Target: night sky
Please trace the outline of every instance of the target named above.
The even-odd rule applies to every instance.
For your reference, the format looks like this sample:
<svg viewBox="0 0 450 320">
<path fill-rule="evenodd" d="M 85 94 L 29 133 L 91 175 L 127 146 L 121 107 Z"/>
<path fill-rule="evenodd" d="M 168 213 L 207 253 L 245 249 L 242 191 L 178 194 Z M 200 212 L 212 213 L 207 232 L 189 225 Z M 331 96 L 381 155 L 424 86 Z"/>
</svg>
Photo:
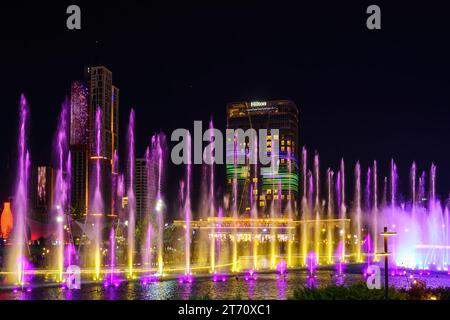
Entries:
<svg viewBox="0 0 450 320">
<path fill-rule="evenodd" d="M 226 104 L 233 101 L 252 100 L 291 99 L 298 105 L 300 112 L 300 144 L 320 153 L 323 172 L 329 165 L 336 170 L 341 157 L 345 158 L 350 182 L 355 161 L 360 160 L 364 171 L 375 158 L 379 161 L 381 175 L 388 175 L 389 159 L 397 160 L 403 193 L 407 192 L 409 167 L 414 159 L 420 170 L 428 170 L 433 161 L 438 165 L 438 193 L 446 199 L 450 190 L 450 150 L 449 146 L 450 102 L 450 51 L 446 11 L 435 6 L 422 7 L 380 5 L 382 12 L 382 30 L 370 31 L 365 26 L 367 4 L 351 5 L 319 3 L 314 6 L 283 4 L 275 6 L 258 2 L 215 4 L 187 1 L 182 5 L 128 1 L 56 4 L 54 0 L 31 5 L 26 2 L 16 2 L 13 7 L 0 4 L 0 108 L 2 123 L 0 127 L 0 201 L 12 194 L 12 174 L 15 168 L 15 152 L 19 95 L 23 92 L 30 103 L 31 119 L 29 142 L 33 164 L 48 164 L 51 159 L 51 144 L 61 103 L 69 91 L 71 81 L 82 78 L 84 65 L 100 62 L 113 71 L 113 81 L 120 89 L 121 157 L 125 155 L 125 135 L 130 107 L 135 108 L 137 116 L 137 141 L 136 154 L 142 156 L 152 134 L 160 130 L 169 134 L 176 128 L 192 129 L 194 120 L 208 120 L 212 115 L 218 128 L 225 128 Z M 82 31 L 67 31 L 65 10 L 68 4 L 80 4 L 82 12 Z M 169 168 L 169 181 L 173 187 L 181 176 L 182 168 Z M 223 176 L 223 170 L 218 167 L 219 176 Z"/>
</svg>

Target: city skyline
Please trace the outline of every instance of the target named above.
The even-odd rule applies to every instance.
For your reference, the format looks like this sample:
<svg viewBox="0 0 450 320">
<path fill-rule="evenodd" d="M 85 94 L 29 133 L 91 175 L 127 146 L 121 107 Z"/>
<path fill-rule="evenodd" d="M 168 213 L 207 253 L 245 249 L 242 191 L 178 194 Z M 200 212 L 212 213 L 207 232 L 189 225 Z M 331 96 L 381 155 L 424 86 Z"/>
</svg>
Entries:
<svg viewBox="0 0 450 320">
<path fill-rule="evenodd" d="M 86 6 L 85 24 L 78 34 L 59 26 L 58 10 L 66 9 L 57 5 L 48 12 L 49 19 L 43 23 L 27 9 L 20 13 L 25 17 L 19 21 L 11 21 L 10 26 L 17 29 L 17 37 L 4 36 L 9 44 L 2 65 L 5 74 L 0 85 L 4 93 L 1 106 L 5 117 L 14 120 L 5 122 L 0 129 L 1 143 L 6 149 L 0 156 L 2 175 L 12 183 L 13 166 L 18 98 L 23 91 L 29 99 L 32 119 L 29 138 L 34 163 L 50 163 L 51 146 L 46 138 L 54 135 L 60 104 L 69 93 L 70 82 L 83 77 L 83 67 L 100 60 L 114 72 L 117 85 L 121 90 L 120 132 L 124 133 L 129 110 L 133 107 L 138 115 L 136 126 L 136 150 L 142 157 L 152 134 L 161 130 L 171 132 L 176 128 L 189 128 L 194 120 L 208 121 L 213 115 L 217 128 L 225 129 L 225 105 L 234 101 L 290 99 L 298 105 L 302 118 L 299 144 L 318 151 L 327 166 L 338 168 L 341 156 L 352 164 L 359 160 L 366 167 L 376 158 L 386 173 L 391 157 L 398 161 L 402 176 L 408 176 L 408 168 L 415 159 L 419 167 L 429 167 L 434 160 L 440 174 L 437 187 L 441 196 L 447 196 L 450 185 L 449 153 L 446 149 L 448 109 L 447 78 L 450 68 L 447 57 L 450 51 L 441 34 L 428 32 L 398 35 L 391 33 L 366 34 L 351 24 L 334 33 L 325 28 L 314 29 L 315 24 L 296 25 L 290 17 L 304 17 L 306 11 L 284 12 L 285 24 L 253 24 L 254 19 L 270 16 L 270 10 L 264 6 L 255 10 L 246 6 L 234 11 L 232 5 L 204 11 L 191 9 L 182 14 L 183 8 L 173 11 L 160 5 L 147 14 L 157 16 L 150 26 L 143 25 L 145 10 L 116 6 Z M 11 189 L 1 185 L 0 195 L 4 198 L 11 195 Z M 113 19 L 97 21 L 96 16 L 121 17 L 113 24 Z M 44 37 L 24 36 L 28 32 L 44 32 Z M 229 17 L 240 23 L 234 26 L 227 23 Z M 33 56 L 25 54 L 30 46 L 35 49 Z M 182 174 L 176 167 L 170 176 Z M 168 177 L 173 185 L 177 178 Z M 183 117 L 170 118 L 175 113 Z M 287 48 L 278 51 L 271 48 Z"/>
<path fill-rule="evenodd" d="M 132 0 L 122 3 L 75 1 L 46 6 L 39 3 L 0 4 L 2 39 L 0 66 L 0 108 L 3 120 L 0 131 L 0 299 L 122 300 L 223 299 L 240 300 L 367 299 L 446 300 L 450 294 L 450 158 L 449 141 L 450 71 L 447 11 L 438 9 L 436 15 L 426 6 L 404 5 L 400 10 L 393 5 L 340 3 L 282 4 L 186 1 L 179 5 Z"/>
</svg>

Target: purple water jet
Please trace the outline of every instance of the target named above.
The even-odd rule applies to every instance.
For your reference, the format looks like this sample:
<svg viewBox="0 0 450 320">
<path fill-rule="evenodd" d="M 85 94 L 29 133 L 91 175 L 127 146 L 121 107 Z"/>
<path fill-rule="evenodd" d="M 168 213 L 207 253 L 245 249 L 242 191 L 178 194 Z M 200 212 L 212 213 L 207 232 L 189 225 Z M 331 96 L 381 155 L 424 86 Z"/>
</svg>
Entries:
<svg viewBox="0 0 450 320">
<path fill-rule="evenodd" d="M 128 135 L 128 180 L 127 192 L 128 202 L 128 214 L 127 235 L 128 273 L 128 277 L 132 278 L 133 276 L 134 257 L 135 245 L 135 238 L 134 234 L 135 232 L 136 216 L 135 218 L 136 205 L 134 189 L 135 169 L 135 141 L 134 136 L 135 114 L 133 109 L 132 109 L 129 116 Z"/>
<path fill-rule="evenodd" d="M 29 165 L 29 153 L 27 147 L 27 139 L 26 135 L 28 124 L 28 113 L 29 115 L 28 104 L 23 94 L 20 98 L 18 144 L 17 161 L 17 168 L 14 197 L 13 201 L 14 225 L 12 232 L 12 248 L 8 263 L 9 269 L 14 276 L 13 282 L 21 286 L 25 285 L 25 276 L 26 268 L 28 264 L 26 256 L 27 235 L 26 230 L 28 207 L 28 187 Z"/>
</svg>

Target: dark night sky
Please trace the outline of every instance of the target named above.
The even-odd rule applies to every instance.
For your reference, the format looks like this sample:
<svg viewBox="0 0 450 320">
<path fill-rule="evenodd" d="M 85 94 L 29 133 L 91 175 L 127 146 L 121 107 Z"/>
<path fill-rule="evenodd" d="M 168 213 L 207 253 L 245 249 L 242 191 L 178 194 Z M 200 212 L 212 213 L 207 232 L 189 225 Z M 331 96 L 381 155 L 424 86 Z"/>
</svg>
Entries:
<svg viewBox="0 0 450 320">
<path fill-rule="evenodd" d="M 292 99 L 300 108 L 300 143 L 320 152 L 322 168 L 337 168 L 340 157 L 345 157 L 348 172 L 359 159 L 365 169 L 375 158 L 380 162 L 382 175 L 388 174 L 389 159 L 394 157 L 398 163 L 403 191 L 407 188 L 408 171 L 412 160 L 417 161 L 419 168 L 428 170 L 433 160 L 438 166 L 438 191 L 446 198 L 450 190 L 450 153 L 449 144 L 450 104 L 450 52 L 446 11 L 438 7 L 382 6 L 382 31 L 370 31 L 365 28 L 365 5 L 333 5 L 321 3 L 314 6 L 270 5 L 257 3 L 216 5 L 187 1 L 191 4 L 152 4 L 146 7 L 143 3 L 129 0 L 118 3 L 104 2 L 80 4 L 82 11 L 82 31 L 70 31 L 65 28 L 65 4 L 39 2 L 40 7 L 19 2 L 10 8 L 1 3 L 0 34 L 0 106 L 2 122 L 0 129 L 0 154 L 1 200 L 11 194 L 10 179 L 13 171 L 19 94 L 26 93 L 32 112 L 30 143 L 32 162 L 49 163 L 52 139 L 61 102 L 69 92 L 70 80 L 82 78 L 83 66 L 96 61 L 97 57 L 113 71 L 113 81 L 120 88 L 121 146 L 122 151 L 128 112 L 132 106 L 137 112 L 137 154 L 142 155 L 152 133 L 161 129 L 167 133 L 178 127 L 192 128 L 194 120 L 208 120 L 211 114 L 220 128 L 225 126 L 225 107 L 228 102 L 246 100 Z M 180 178 L 181 170 L 172 168 L 169 179 L 173 184 Z"/>
</svg>

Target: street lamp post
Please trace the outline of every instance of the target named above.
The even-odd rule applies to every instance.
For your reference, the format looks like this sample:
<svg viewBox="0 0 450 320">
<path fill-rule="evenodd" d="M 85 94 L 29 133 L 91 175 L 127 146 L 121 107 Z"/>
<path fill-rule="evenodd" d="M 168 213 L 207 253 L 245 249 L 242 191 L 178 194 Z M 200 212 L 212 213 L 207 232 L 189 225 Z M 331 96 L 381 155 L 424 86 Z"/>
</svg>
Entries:
<svg viewBox="0 0 450 320">
<path fill-rule="evenodd" d="M 384 226 L 384 231 L 379 235 L 384 237 L 384 252 L 376 254 L 379 255 L 384 256 L 385 268 L 385 280 L 384 291 L 385 299 L 388 300 L 389 279 L 389 275 L 388 258 L 391 254 L 388 250 L 388 237 L 393 236 L 394 236 L 398 233 L 394 232 L 388 232 L 388 228 Z"/>
</svg>

